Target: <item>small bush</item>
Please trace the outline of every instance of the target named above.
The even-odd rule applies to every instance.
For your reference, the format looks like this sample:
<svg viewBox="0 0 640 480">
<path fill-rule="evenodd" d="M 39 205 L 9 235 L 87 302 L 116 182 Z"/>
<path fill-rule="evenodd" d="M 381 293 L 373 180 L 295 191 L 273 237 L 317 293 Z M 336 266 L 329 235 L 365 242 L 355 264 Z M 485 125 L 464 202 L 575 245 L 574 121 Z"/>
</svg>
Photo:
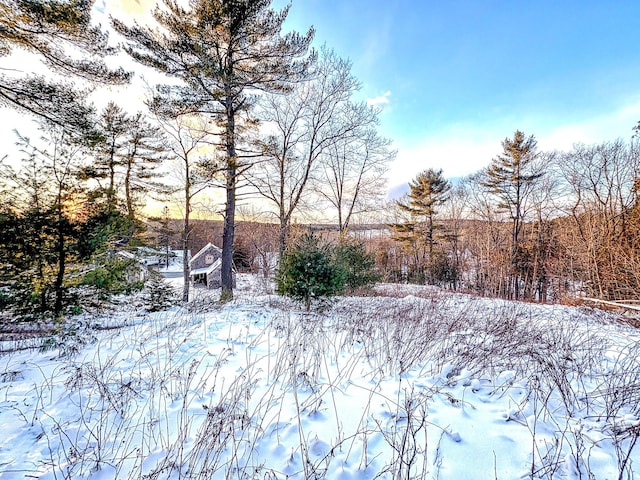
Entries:
<svg viewBox="0 0 640 480">
<path fill-rule="evenodd" d="M 320 239 L 312 234 L 306 234 L 282 257 L 277 276 L 277 292 L 303 302 L 309 311 L 312 300 L 321 300 L 346 291 L 351 292 L 361 288 L 370 288 L 380 277 L 375 270 L 375 259 L 373 255 L 366 252 L 364 245 L 357 241 L 349 239 L 343 239 L 336 245 L 328 243 L 321 243 Z"/>
<path fill-rule="evenodd" d="M 277 275 L 277 292 L 304 303 L 308 312 L 313 299 L 320 300 L 342 292 L 345 284 L 345 271 L 334 260 L 334 248 L 329 244 L 321 244 L 319 239 L 312 234 L 305 234 L 300 239 L 281 259 L 280 265 Z"/>
<path fill-rule="evenodd" d="M 0 303 L 0 309 L 12 316 L 24 321 L 39 320 L 52 317 L 52 309 L 51 307 L 53 295 L 50 274 L 45 277 L 45 281 L 39 281 L 39 275 L 32 269 L 28 269 L 23 272 L 19 272 L 10 283 L 2 287 Z M 64 305 L 72 305 L 74 300 L 69 298 L 65 290 Z"/>
<path fill-rule="evenodd" d="M 175 305 L 178 300 L 176 291 L 169 285 L 158 275 L 153 275 L 147 284 L 144 291 L 144 300 L 146 311 L 153 312 L 165 310 Z"/>
<path fill-rule="evenodd" d="M 97 288 L 101 295 L 107 297 L 111 295 L 126 294 L 141 290 L 144 284 L 139 278 L 139 264 L 134 260 L 113 256 L 100 265 L 85 274 L 81 284 Z"/>
<path fill-rule="evenodd" d="M 431 279 L 430 283 L 447 287 L 453 287 L 455 288 L 459 279 L 459 272 L 458 268 L 448 256 L 442 253 L 437 253 L 432 257 L 429 267 L 429 271 Z"/>
<path fill-rule="evenodd" d="M 344 288 L 349 291 L 352 292 L 360 288 L 369 288 L 380 280 L 380 276 L 375 269 L 375 255 L 366 252 L 364 244 L 354 240 L 345 238 L 341 240 L 335 248 L 334 257 L 335 262 L 344 272 Z"/>
<path fill-rule="evenodd" d="M 93 328 L 86 322 L 79 319 L 74 319 L 71 321 L 58 325 L 54 334 L 46 338 L 44 338 L 40 347 L 40 351 L 43 352 L 58 350 L 60 357 L 65 357 L 72 356 L 81 351 L 84 346 L 95 343 L 97 340 Z"/>
</svg>

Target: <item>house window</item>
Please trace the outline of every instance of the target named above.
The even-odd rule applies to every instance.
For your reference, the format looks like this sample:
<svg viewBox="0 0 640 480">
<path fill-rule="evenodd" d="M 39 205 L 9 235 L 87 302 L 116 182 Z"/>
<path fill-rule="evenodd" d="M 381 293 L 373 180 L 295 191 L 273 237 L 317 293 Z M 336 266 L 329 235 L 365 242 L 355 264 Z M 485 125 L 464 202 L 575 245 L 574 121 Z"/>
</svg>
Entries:
<svg viewBox="0 0 640 480">
<path fill-rule="evenodd" d="M 214 261 L 214 256 L 211 254 L 207 254 L 205 257 L 205 262 L 207 265 L 211 265 Z"/>
</svg>

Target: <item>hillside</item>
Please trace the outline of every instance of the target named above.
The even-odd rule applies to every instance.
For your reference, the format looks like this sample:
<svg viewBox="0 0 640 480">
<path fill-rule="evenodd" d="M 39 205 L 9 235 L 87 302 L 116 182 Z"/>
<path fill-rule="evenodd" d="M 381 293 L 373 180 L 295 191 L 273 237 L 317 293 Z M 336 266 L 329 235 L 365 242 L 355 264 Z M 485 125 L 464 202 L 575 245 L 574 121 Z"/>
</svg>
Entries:
<svg viewBox="0 0 640 480">
<path fill-rule="evenodd" d="M 79 317 L 43 351 L 20 351 L 0 356 L 0 479 L 126 478 L 369 479 L 377 478 L 462 479 L 569 478 L 640 479 L 640 332 L 601 310 L 511 302 L 467 296 L 425 287 L 378 286 L 377 296 L 340 298 L 324 311 L 304 315 L 290 301 L 270 294 L 255 276 L 239 275 L 235 302 L 218 307 L 199 289 L 190 309 L 145 314 L 134 301 L 103 317 Z"/>
</svg>

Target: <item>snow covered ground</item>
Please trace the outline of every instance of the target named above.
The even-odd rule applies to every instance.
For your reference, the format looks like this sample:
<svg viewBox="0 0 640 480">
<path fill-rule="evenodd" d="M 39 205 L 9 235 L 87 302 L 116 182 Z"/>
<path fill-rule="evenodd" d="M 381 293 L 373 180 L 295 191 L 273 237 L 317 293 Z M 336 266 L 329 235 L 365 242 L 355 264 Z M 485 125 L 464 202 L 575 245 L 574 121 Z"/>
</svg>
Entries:
<svg viewBox="0 0 640 480">
<path fill-rule="evenodd" d="M 81 318 L 44 351 L 23 351 L 0 356 L 0 479 L 132 478 L 263 479 L 516 479 L 520 478 L 595 479 L 640 479 L 640 336 L 640 332 L 597 310 L 509 302 L 454 294 L 427 288 L 380 287 L 376 297 L 341 298 L 322 313 L 305 314 L 289 301 L 268 293 L 255 277 L 240 275 L 235 302 L 217 307 L 201 289 L 191 308 L 148 314 L 125 308 L 102 318 Z M 90 325 L 126 326 L 99 330 Z"/>
</svg>

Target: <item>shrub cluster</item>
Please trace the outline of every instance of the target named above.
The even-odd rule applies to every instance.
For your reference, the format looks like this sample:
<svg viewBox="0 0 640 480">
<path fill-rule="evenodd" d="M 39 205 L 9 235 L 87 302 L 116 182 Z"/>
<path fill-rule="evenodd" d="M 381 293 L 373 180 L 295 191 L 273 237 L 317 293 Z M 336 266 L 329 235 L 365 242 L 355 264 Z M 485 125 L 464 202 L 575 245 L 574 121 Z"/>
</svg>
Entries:
<svg viewBox="0 0 640 480">
<path fill-rule="evenodd" d="M 281 259 L 277 275 L 277 292 L 304 303 L 308 312 L 313 300 L 322 301 L 331 296 L 364 287 L 369 287 L 377 281 L 379 277 L 375 270 L 375 260 L 372 254 L 367 253 L 363 244 L 352 239 L 342 239 L 336 244 L 323 242 L 311 232 L 302 236 L 284 255 Z"/>
</svg>

